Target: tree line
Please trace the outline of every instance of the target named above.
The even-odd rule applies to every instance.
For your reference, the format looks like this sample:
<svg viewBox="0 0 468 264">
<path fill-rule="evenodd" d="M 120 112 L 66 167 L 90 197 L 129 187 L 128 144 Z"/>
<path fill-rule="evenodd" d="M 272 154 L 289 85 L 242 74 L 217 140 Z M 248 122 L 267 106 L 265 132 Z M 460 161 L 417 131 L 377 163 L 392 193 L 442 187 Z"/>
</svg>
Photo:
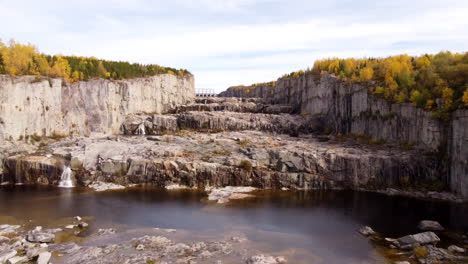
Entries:
<svg viewBox="0 0 468 264">
<path fill-rule="evenodd" d="M 6 44 L 0 40 L 0 74 L 8 74 L 13 76 L 26 75 L 34 75 L 50 77 L 59 77 L 71 82 L 80 81 L 84 81 L 95 78 L 100 78 L 116 80 L 150 76 L 158 74 L 170 74 L 178 76 L 184 76 L 191 73 L 184 69 L 176 69 L 168 67 L 164 67 L 154 64 L 148 65 L 118 61 L 111 61 L 98 59 L 93 57 L 89 57 L 48 55 L 42 54 L 35 46 L 30 44 L 24 45 L 11 40 Z"/>
<path fill-rule="evenodd" d="M 296 78 L 311 72 L 316 74 L 331 73 L 341 80 L 351 83 L 361 82 L 368 83 L 372 93 L 395 103 L 411 102 L 415 107 L 422 108 L 433 113 L 435 117 L 447 118 L 450 112 L 463 107 L 468 107 L 468 53 L 452 53 L 447 51 L 436 54 L 427 54 L 420 56 L 399 55 L 382 58 L 364 58 L 360 59 L 350 58 L 346 59 L 334 58 L 329 58 L 316 61 L 312 69 L 302 70 L 285 75 L 281 78 Z"/>
</svg>

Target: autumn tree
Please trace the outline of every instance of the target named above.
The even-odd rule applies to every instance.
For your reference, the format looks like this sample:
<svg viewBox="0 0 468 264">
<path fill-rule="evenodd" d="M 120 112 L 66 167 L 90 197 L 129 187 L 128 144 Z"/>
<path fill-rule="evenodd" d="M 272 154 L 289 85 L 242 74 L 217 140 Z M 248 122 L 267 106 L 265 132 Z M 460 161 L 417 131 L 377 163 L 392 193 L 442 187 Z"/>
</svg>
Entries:
<svg viewBox="0 0 468 264">
<path fill-rule="evenodd" d="M 464 92 L 462 97 L 462 101 L 465 107 L 468 107 L 468 87 Z"/>
<path fill-rule="evenodd" d="M 372 68 L 371 68 L 365 67 L 367 68 L 363 68 L 360 72 L 360 80 L 363 81 L 367 82 L 372 80 L 374 72 Z"/>
</svg>

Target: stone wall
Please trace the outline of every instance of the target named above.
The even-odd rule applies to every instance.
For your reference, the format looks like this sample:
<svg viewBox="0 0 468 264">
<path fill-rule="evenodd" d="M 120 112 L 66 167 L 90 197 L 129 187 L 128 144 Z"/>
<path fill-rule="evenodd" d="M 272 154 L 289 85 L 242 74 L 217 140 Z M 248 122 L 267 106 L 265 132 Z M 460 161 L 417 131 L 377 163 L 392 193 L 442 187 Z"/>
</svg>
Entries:
<svg viewBox="0 0 468 264">
<path fill-rule="evenodd" d="M 118 133 L 121 124 L 124 120 L 126 115 L 139 112 L 148 113 L 162 113 L 177 105 L 184 104 L 193 99 L 195 95 L 193 76 L 179 77 L 168 74 L 163 74 L 150 77 L 116 81 L 99 79 L 82 82 L 68 83 L 60 79 L 38 79 L 34 76 L 13 77 L 6 75 L 0 75 L 0 139 L 17 140 L 31 135 L 46 136 L 88 135 L 93 132 L 109 134 Z"/>
</svg>

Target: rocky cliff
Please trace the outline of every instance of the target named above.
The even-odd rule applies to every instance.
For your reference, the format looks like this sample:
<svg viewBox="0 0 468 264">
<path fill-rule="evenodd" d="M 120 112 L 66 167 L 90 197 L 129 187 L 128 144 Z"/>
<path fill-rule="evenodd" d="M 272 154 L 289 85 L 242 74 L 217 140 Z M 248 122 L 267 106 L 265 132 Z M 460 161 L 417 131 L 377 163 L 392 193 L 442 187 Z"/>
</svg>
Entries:
<svg viewBox="0 0 468 264">
<path fill-rule="evenodd" d="M 452 191 L 466 198 L 468 197 L 468 154 L 467 149 L 468 127 L 468 110 L 459 110 L 453 114 L 452 121 L 444 121 L 432 118 L 430 113 L 416 108 L 409 104 L 394 104 L 374 96 L 368 92 L 367 84 L 359 83 L 346 83 L 329 74 L 318 75 L 312 74 L 306 74 L 298 78 L 286 78 L 278 80 L 275 86 L 262 85 L 249 89 L 230 88 L 219 95 L 226 97 L 259 97 L 270 103 L 279 104 L 290 104 L 296 112 L 309 117 L 310 122 L 322 127 L 322 131 L 330 131 L 335 133 L 364 135 L 378 141 L 382 141 L 415 147 L 440 154 L 441 159 L 448 159 L 441 171 L 447 177 L 441 177 L 447 185 L 451 186 Z"/>
<path fill-rule="evenodd" d="M 0 75 L 0 140 L 14 140 L 25 139 L 30 136 L 39 136 L 52 137 L 74 135 L 88 135 L 94 132 L 110 134 L 118 133 L 121 124 L 127 115 L 139 112 L 150 113 L 161 113 L 173 108 L 177 105 L 186 103 L 194 98 L 194 78 L 190 75 L 179 77 L 168 74 L 163 74 L 145 78 L 140 78 L 118 81 L 112 81 L 99 79 L 82 82 L 68 83 L 60 79 L 40 79 L 34 76 L 13 77 L 6 75 Z"/>
</svg>

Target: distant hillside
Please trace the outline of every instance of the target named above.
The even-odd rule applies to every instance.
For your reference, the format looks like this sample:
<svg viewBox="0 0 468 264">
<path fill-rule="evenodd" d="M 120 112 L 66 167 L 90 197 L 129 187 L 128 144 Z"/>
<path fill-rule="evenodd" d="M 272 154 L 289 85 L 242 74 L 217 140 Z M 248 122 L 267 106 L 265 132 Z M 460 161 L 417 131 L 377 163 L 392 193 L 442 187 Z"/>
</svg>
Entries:
<svg viewBox="0 0 468 264">
<path fill-rule="evenodd" d="M 172 74 L 178 76 L 184 76 L 191 73 L 186 70 L 170 68 L 152 64 L 148 65 L 118 61 L 112 61 L 102 60 L 92 57 L 62 56 L 41 54 L 36 46 L 29 44 L 25 45 L 18 43 L 11 39 L 7 45 L 0 41 L 0 74 L 8 74 L 13 76 L 26 75 L 34 75 L 52 77 L 61 77 L 68 81 L 74 82 L 96 78 L 111 79 L 115 80 L 150 76 L 158 74 Z"/>
<path fill-rule="evenodd" d="M 393 56 L 385 58 L 369 58 L 357 59 L 351 58 L 347 59 L 331 58 L 316 61 L 312 69 L 303 70 L 284 75 L 277 80 L 292 78 L 299 78 L 307 73 L 322 74 L 326 72 L 333 74 L 343 81 L 350 83 L 368 83 L 370 91 L 375 95 L 395 103 L 411 102 L 414 106 L 430 111 L 437 117 L 447 118 L 447 114 L 459 108 L 468 107 L 468 53 L 461 53 L 441 52 L 434 55 L 429 54 L 415 57 L 404 55 Z M 276 86 L 274 81 L 270 83 L 231 87 L 230 89 L 244 89 L 243 94 L 249 95 L 257 86 L 263 89 Z M 239 94 L 238 90 L 235 94 Z"/>
</svg>

